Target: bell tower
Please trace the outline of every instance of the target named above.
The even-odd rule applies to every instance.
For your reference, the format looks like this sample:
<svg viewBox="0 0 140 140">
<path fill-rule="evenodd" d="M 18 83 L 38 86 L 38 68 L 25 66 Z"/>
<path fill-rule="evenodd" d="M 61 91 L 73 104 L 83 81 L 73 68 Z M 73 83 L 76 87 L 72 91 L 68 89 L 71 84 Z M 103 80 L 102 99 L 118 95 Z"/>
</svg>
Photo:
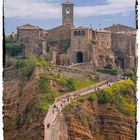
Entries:
<svg viewBox="0 0 140 140">
<path fill-rule="evenodd" d="M 68 0 L 66 3 L 62 3 L 62 25 L 69 27 L 73 27 L 73 22 L 74 8 L 74 4 L 69 2 Z"/>
</svg>

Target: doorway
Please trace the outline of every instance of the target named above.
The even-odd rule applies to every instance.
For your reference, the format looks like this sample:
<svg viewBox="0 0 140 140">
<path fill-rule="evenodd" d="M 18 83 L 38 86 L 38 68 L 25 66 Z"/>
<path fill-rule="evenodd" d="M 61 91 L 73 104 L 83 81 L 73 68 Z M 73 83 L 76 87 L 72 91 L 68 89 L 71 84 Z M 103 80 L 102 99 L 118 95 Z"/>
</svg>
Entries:
<svg viewBox="0 0 140 140">
<path fill-rule="evenodd" d="M 78 63 L 82 63 L 83 61 L 83 53 L 81 52 L 77 52 L 76 57 L 76 62 Z"/>
</svg>

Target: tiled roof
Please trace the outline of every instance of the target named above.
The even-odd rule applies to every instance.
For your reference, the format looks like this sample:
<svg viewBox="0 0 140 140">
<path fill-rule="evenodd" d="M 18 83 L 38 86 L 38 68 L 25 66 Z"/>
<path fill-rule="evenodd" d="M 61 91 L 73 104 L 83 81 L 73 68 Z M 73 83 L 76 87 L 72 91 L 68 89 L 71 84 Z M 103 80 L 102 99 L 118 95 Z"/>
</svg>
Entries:
<svg viewBox="0 0 140 140">
<path fill-rule="evenodd" d="M 27 24 L 20 26 L 17 27 L 17 29 L 40 29 L 40 27 L 32 25 L 27 23 Z"/>
</svg>

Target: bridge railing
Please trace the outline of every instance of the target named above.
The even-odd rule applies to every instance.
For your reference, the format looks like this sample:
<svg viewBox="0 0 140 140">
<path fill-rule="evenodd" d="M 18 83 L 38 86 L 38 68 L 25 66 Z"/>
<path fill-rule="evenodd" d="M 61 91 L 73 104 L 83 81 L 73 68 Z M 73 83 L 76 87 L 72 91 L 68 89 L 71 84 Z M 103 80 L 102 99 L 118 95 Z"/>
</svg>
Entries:
<svg viewBox="0 0 140 140">
<path fill-rule="evenodd" d="M 56 102 L 64 98 L 65 98 L 69 97 L 73 95 L 74 96 L 75 95 L 79 95 L 84 92 L 88 91 L 94 88 L 96 88 L 109 82 L 109 80 L 106 80 L 102 82 L 96 84 L 82 89 L 69 93 L 56 98 L 55 97 L 55 102 Z"/>
</svg>

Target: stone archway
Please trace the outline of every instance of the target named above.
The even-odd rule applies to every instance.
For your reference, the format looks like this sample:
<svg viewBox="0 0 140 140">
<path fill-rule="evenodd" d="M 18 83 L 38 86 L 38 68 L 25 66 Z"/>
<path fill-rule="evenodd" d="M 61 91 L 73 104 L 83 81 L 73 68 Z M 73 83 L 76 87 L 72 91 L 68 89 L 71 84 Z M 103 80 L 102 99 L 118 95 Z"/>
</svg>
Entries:
<svg viewBox="0 0 140 140">
<path fill-rule="evenodd" d="M 82 63 L 83 61 L 83 53 L 81 52 L 77 52 L 76 57 L 76 62 L 78 63 Z"/>
</svg>

